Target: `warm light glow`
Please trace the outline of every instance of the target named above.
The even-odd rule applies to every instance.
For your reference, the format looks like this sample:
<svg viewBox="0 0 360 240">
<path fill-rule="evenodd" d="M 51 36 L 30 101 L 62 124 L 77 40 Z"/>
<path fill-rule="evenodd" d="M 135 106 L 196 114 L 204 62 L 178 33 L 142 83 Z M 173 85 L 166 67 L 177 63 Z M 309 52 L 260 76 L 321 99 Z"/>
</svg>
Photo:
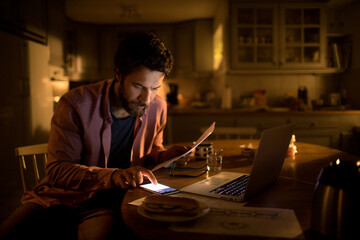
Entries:
<svg viewBox="0 0 360 240">
<path fill-rule="evenodd" d="M 297 153 L 297 147 L 294 145 L 293 147 L 294 153 Z"/>
<path fill-rule="evenodd" d="M 141 185 L 144 187 L 153 191 L 157 191 L 162 190 L 170 187 L 167 186 L 159 183 L 155 185 L 156 184 L 150 183 L 149 183 L 147 184 Z"/>
<path fill-rule="evenodd" d="M 54 96 L 53 98 L 54 102 L 57 102 L 55 103 L 59 102 L 60 98 L 60 96 Z"/>
<path fill-rule="evenodd" d="M 219 69 L 223 59 L 223 26 L 220 24 L 217 28 L 214 34 L 213 39 L 213 53 L 214 51 L 213 66 L 214 70 L 218 70 Z"/>
<path fill-rule="evenodd" d="M 51 81 L 52 85 L 53 97 L 54 102 L 58 102 L 59 101 L 61 96 L 65 94 L 69 89 L 69 81 Z"/>
<path fill-rule="evenodd" d="M 76 56 L 76 69 L 78 74 L 82 73 L 82 69 L 83 69 L 82 65 L 82 61 L 81 56 Z"/>
<path fill-rule="evenodd" d="M 36 139 L 40 133 L 45 133 L 50 130 L 50 124 L 51 118 L 53 111 L 52 92 L 48 69 L 49 69 L 48 58 L 48 50 L 47 46 L 42 45 L 32 41 L 28 41 L 27 50 L 28 73 L 29 89 L 29 111 L 25 116 L 27 124 L 29 122 L 29 137 Z M 30 138 L 27 140 L 31 141 Z"/>
<path fill-rule="evenodd" d="M 287 156 L 293 156 L 293 159 L 295 159 L 295 155 L 298 151 L 297 152 L 297 148 L 295 144 L 296 140 L 295 135 L 292 135 L 288 149 Z"/>
<path fill-rule="evenodd" d="M 336 161 L 336 165 L 339 165 L 340 163 L 340 159 L 337 159 Z"/>
</svg>

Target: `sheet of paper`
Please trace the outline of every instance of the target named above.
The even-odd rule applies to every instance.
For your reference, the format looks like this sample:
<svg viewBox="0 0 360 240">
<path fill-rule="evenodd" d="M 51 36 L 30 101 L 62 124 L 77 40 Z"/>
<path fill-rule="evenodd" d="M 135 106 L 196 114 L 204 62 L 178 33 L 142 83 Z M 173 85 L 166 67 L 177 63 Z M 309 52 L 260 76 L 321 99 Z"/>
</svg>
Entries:
<svg viewBox="0 0 360 240">
<path fill-rule="evenodd" d="M 204 203 L 209 207 L 212 208 L 235 208 L 242 207 L 245 203 L 236 202 L 220 199 L 204 196 L 196 194 L 181 192 L 174 195 L 172 196 L 177 197 L 184 197 L 191 198 Z"/>
<path fill-rule="evenodd" d="M 171 195 L 173 197 L 184 197 L 191 198 L 204 203 L 209 207 L 212 208 L 237 208 L 241 207 L 246 203 L 233 202 L 225 200 L 208 197 L 195 194 L 187 193 L 183 193 L 182 192 Z M 139 199 L 138 199 L 128 203 L 128 204 L 136 206 L 140 206 L 144 200 L 146 198 L 144 197 Z"/>
<path fill-rule="evenodd" d="M 160 164 L 159 164 L 152 169 L 152 171 L 158 170 L 159 169 L 164 166 L 185 156 L 190 153 L 194 149 L 201 143 L 214 131 L 215 127 L 215 122 L 213 122 L 209 128 L 205 131 L 195 143 L 190 150 L 183 154 Z"/>
<path fill-rule="evenodd" d="M 128 203 L 128 204 L 136 206 L 140 206 L 146 197 L 142 197 L 144 198 L 137 199 L 133 201 Z"/>
<path fill-rule="evenodd" d="M 182 223 L 173 223 L 170 227 L 173 231 L 186 232 L 190 232 L 222 235 L 247 236 L 276 237 L 283 238 L 294 238 L 299 236 L 302 234 L 302 230 L 298 222 L 294 211 L 290 209 L 240 207 L 238 208 L 222 208 L 211 208 L 209 213 L 195 221 L 191 221 Z"/>
</svg>

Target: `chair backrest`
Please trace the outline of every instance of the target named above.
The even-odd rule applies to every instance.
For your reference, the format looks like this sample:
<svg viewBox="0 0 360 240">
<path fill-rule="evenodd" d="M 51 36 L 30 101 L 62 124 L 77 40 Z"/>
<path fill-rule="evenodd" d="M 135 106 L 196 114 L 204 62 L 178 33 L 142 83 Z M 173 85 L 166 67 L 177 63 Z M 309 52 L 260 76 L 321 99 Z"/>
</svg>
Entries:
<svg viewBox="0 0 360 240">
<path fill-rule="evenodd" d="M 214 139 L 253 139 L 255 134 L 257 133 L 257 129 L 254 127 L 216 127 L 213 132 L 211 138 Z M 207 128 L 202 127 L 200 132 L 202 132 Z"/>
<path fill-rule="evenodd" d="M 15 154 L 19 162 L 22 181 L 24 191 L 31 190 L 40 180 L 40 179 L 44 177 L 46 173 L 45 172 L 47 160 L 47 143 L 41 144 L 19 147 L 15 149 Z"/>
</svg>

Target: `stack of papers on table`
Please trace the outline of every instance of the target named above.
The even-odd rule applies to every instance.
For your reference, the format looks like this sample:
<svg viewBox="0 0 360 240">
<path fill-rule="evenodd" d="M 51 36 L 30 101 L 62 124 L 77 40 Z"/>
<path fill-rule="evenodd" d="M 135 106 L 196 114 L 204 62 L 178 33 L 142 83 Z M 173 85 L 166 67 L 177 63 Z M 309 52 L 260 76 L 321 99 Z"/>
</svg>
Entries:
<svg viewBox="0 0 360 240">
<path fill-rule="evenodd" d="M 245 236 L 275 237 L 276 238 L 295 238 L 302 235 L 302 230 L 295 215 L 294 211 L 290 209 L 244 207 L 244 203 L 240 203 L 198 195 L 187 193 L 179 193 L 171 196 L 173 196 L 193 198 L 206 204 L 211 209 L 208 213 L 200 218 L 187 222 L 173 223 L 169 226 L 171 230 L 179 232 L 189 232 L 222 235 Z M 140 206 L 144 198 L 142 198 L 129 203 L 129 204 Z"/>
<path fill-rule="evenodd" d="M 173 231 L 223 235 L 246 236 L 258 236 L 265 237 L 288 238 L 295 238 L 301 236 L 302 230 L 292 209 L 287 209 L 264 208 L 242 207 L 238 208 L 211 208 L 208 214 L 196 220 L 192 221 L 172 224 L 170 227 Z"/>
</svg>

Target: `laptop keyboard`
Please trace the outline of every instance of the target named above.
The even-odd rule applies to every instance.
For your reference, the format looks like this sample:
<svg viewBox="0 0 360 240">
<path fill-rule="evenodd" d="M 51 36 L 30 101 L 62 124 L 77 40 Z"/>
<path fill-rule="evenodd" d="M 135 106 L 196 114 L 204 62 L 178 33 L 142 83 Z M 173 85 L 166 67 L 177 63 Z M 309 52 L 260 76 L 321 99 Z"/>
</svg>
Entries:
<svg viewBox="0 0 360 240">
<path fill-rule="evenodd" d="M 215 189 L 210 191 L 210 193 L 222 194 L 227 195 L 234 196 L 238 196 L 242 195 L 245 191 L 249 175 L 242 175 L 242 176 L 234 180 L 219 187 Z"/>
</svg>

